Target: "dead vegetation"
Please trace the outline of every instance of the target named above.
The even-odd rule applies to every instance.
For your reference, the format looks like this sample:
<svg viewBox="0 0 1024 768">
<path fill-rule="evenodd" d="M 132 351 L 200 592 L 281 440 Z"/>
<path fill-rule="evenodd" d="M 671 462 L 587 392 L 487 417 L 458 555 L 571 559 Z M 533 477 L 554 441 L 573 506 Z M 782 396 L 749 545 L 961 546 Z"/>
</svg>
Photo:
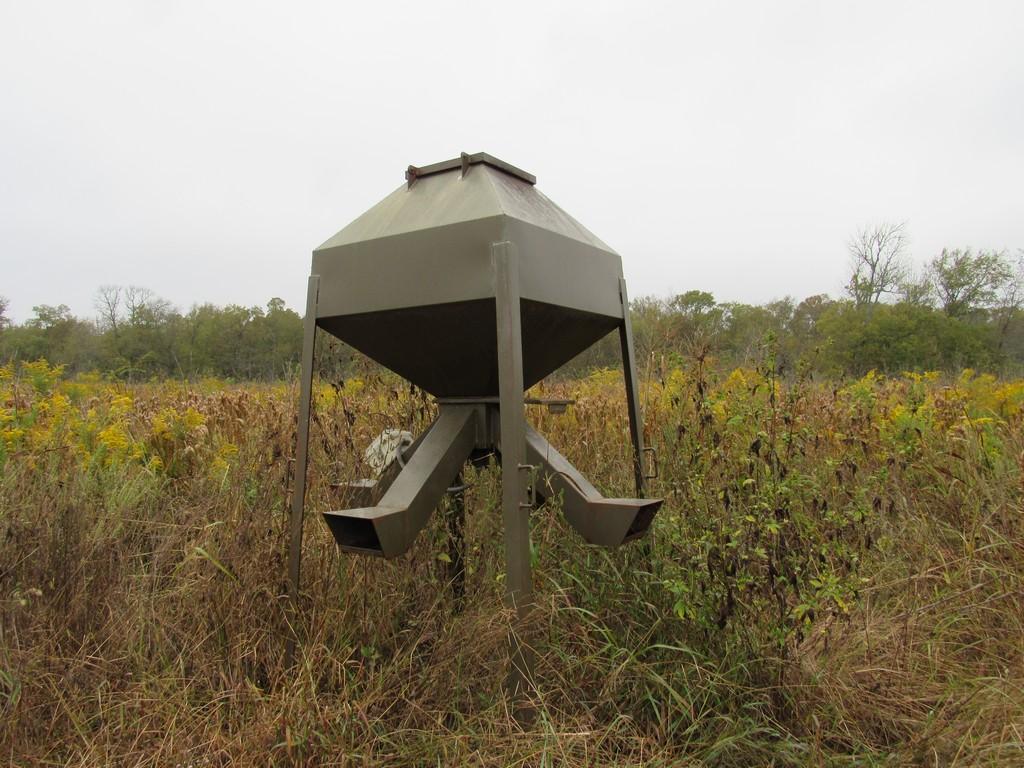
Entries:
<svg viewBox="0 0 1024 768">
<path fill-rule="evenodd" d="M 292 387 L 150 384 L 127 388 L 93 379 L 64 380 L 50 367 L 7 368 L 0 387 L 0 754 L 13 765 L 776 765 L 1019 765 L 1024 763 L 1024 533 L 1021 514 L 1024 384 L 967 375 L 951 382 L 921 375 L 850 382 L 777 381 L 773 367 L 716 375 L 698 360 L 652 373 L 644 388 L 648 440 L 658 448 L 662 472 L 654 490 L 667 498 L 650 546 L 607 551 L 584 547 L 551 509 L 535 514 L 537 721 L 524 731 L 512 723 L 502 691 L 506 624 L 499 610 L 503 579 L 495 475 L 486 471 L 470 474 L 467 604 L 456 616 L 446 586 L 444 526 L 435 519 L 407 557 L 395 562 L 341 556 L 316 516 L 306 522 L 301 663 L 285 671 L 284 561 L 295 395 Z M 360 451 L 385 426 L 420 430 L 432 414 L 428 399 L 390 378 L 318 385 L 310 508 L 341 504 L 328 484 L 364 473 Z M 550 387 L 579 401 L 567 415 L 532 414 L 542 431 L 609 494 L 629 493 L 628 443 L 618 373 Z"/>
</svg>

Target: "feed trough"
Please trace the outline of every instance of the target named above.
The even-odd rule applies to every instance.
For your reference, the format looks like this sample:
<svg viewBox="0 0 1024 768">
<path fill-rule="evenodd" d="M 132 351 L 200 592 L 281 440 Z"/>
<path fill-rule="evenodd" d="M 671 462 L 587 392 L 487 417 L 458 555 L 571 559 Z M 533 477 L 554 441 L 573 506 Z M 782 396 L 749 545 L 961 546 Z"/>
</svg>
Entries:
<svg viewBox="0 0 1024 768">
<path fill-rule="evenodd" d="M 393 558 L 406 553 L 467 462 L 500 455 L 508 598 L 516 607 L 528 604 L 531 591 L 528 527 L 530 511 L 549 497 L 560 496 L 566 519 L 587 542 L 613 547 L 645 534 L 662 500 L 644 498 L 643 443 L 627 297 L 620 256 L 535 188 L 536 177 L 487 154 L 463 154 L 459 158 L 423 167 L 409 166 L 404 184 L 313 251 L 305 324 L 290 561 L 291 595 L 298 590 L 309 419 L 316 328 L 326 331 L 436 397 L 438 417 L 376 481 L 362 481 L 350 488 L 355 508 L 323 511 L 323 517 L 343 551 Z M 620 334 L 637 498 L 607 499 L 526 421 L 524 391 L 615 329 Z"/>
</svg>

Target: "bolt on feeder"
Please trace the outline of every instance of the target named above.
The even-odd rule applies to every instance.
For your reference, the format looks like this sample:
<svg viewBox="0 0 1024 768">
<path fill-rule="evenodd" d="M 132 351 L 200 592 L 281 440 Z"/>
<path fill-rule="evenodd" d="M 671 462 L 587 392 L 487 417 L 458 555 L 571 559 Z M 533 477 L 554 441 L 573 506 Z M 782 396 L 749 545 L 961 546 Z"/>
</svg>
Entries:
<svg viewBox="0 0 1024 768">
<path fill-rule="evenodd" d="M 448 490 L 457 485 L 464 463 L 488 455 L 500 455 L 508 600 L 520 609 L 529 603 L 531 590 L 528 516 L 546 495 L 562 495 L 566 520 L 589 543 L 614 547 L 645 534 L 663 500 L 644 498 L 643 441 L 627 294 L 619 255 L 537 190 L 534 176 L 482 152 L 406 171 L 406 183 L 314 251 L 305 319 L 289 570 L 292 605 L 298 593 L 315 332 L 321 328 L 436 397 L 438 417 L 375 481 L 361 481 L 348 489 L 358 507 L 321 513 L 342 551 L 394 558 L 406 552 Z M 637 499 L 606 498 L 525 420 L 523 392 L 615 329 L 620 335 Z M 565 409 L 566 401 L 550 401 L 548 407 Z"/>
</svg>

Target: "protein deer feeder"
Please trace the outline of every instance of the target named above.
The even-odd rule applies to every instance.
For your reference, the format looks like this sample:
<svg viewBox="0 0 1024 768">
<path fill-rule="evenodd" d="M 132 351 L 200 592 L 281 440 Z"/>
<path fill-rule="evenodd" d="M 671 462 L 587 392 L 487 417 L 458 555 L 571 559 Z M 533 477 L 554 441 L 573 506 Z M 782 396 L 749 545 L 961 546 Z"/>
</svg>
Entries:
<svg viewBox="0 0 1024 768">
<path fill-rule="evenodd" d="M 588 543 L 613 547 L 645 534 L 662 500 L 644 498 L 643 441 L 627 295 L 620 256 L 535 188 L 536 177 L 482 152 L 406 171 L 406 183 L 314 251 L 305 318 L 289 571 L 293 607 L 298 594 L 315 334 L 321 328 L 433 395 L 439 404 L 436 421 L 375 481 L 362 481 L 349 488 L 358 508 L 323 512 L 323 517 L 343 551 L 394 558 L 407 551 L 467 462 L 488 455 L 500 455 L 508 601 L 521 611 L 530 601 L 529 513 L 545 497 L 561 495 L 565 518 Z M 616 328 L 620 333 L 637 499 L 606 498 L 526 422 L 524 391 Z"/>
</svg>

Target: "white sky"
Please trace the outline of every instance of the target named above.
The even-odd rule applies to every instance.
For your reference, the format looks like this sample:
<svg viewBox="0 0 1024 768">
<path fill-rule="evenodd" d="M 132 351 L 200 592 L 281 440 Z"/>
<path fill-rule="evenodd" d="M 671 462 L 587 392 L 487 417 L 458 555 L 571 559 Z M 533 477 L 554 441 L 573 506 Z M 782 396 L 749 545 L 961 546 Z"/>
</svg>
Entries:
<svg viewBox="0 0 1024 768">
<path fill-rule="evenodd" d="M 719 300 L 758 301 L 841 290 L 846 270 L 846 242 L 857 227 L 882 220 L 907 221 L 914 260 L 922 262 L 946 246 L 1024 249 L 1024 2 L 531 3 L 454 3 L 58 2 L 0 0 L 0 294 L 10 298 L 13 318 L 26 320 L 33 305 L 67 303 L 79 315 L 92 316 L 94 291 L 102 284 L 145 285 L 185 309 L 195 302 L 262 304 L 275 294 L 302 312 L 311 250 L 403 182 L 403 168 L 484 150 L 536 174 L 539 188 L 622 254 L 631 295 L 669 295 L 693 288 L 711 290 Z"/>
</svg>

